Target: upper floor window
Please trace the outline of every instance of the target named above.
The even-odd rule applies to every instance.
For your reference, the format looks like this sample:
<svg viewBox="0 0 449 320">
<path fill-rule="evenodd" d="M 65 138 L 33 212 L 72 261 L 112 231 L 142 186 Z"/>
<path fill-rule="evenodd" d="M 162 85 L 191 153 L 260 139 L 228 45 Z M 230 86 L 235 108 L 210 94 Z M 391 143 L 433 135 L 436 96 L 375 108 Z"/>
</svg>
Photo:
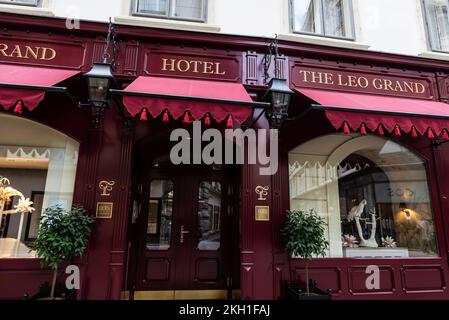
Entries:
<svg viewBox="0 0 449 320">
<path fill-rule="evenodd" d="M 424 9 L 426 18 L 428 34 L 430 46 L 433 51 L 438 51 L 449 52 L 449 23 L 448 10 L 449 0 L 424 0 Z"/>
<path fill-rule="evenodd" d="M 292 24 L 293 32 L 321 35 L 323 36 L 330 37 L 350 39 L 354 39 L 352 5 L 351 0 L 291 0 Z"/>
<path fill-rule="evenodd" d="M 206 0 L 135 0 L 135 14 L 173 19 L 186 20 L 205 22 L 206 18 Z"/>
<path fill-rule="evenodd" d="M 0 3 L 9 4 L 25 5 L 28 6 L 38 6 L 40 1 L 41 0 L 0 0 Z"/>
</svg>

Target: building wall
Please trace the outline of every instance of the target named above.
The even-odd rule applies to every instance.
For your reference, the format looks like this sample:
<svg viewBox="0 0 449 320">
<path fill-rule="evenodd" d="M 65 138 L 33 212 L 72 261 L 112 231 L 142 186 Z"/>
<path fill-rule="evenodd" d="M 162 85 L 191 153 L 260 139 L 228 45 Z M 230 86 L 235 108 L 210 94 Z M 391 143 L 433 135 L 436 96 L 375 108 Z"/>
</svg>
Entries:
<svg viewBox="0 0 449 320">
<path fill-rule="evenodd" d="M 109 200 L 114 202 L 113 220 L 98 221 L 81 274 L 87 274 L 83 279 L 80 297 L 88 299 L 118 299 L 123 288 L 123 277 L 126 264 L 127 226 L 129 215 L 134 133 L 123 126 L 123 120 L 115 107 L 106 112 L 100 129 L 89 128 L 90 118 L 74 105 L 64 106 L 64 99 L 49 97 L 32 115 L 33 119 L 40 120 L 74 137 L 81 142 L 80 160 L 75 197 L 75 203 L 82 203 L 91 212 L 95 212 L 95 202 Z M 266 299 L 282 297 L 281 284 L 288 274 L 286 256 L 282 248 L 280 228 L 288 201 L 288 180 L 280 174 L 272 178 L 257 176 L 258 167 L 243 168 L 242 190 L 247 190 L 242 194 L 241 287 L 243 299 Z M 235 82 L 262 84 L 262 72 L 253 74 L 245 69 L 248 64 L 261 62 L 266 46 L 265 39 L 250 39 L 242 37 L 208 36 L 198 33 L 185 33 L 163 30 L 121 27 L 119 34 L 125 52 L 131 52 L 135 46 L 135 73 L 126 79 L 145 74 L 143 59 L 157 41 L 161 42 L 161 48 L 181 54 L 188 54 L 190 49 L 205 56 L 210 52 L 203 48 L 217 48 L 220 56 L 233 54 L 243 59 L 237 64 L 242 76 Z M 447 91 L 449 68 L 446 64 L 428 60 L 359 51 L 336 50 L 323 47 L 282 43 L 282 48 L 287 53 L 289 62 L 314 67 L 324 67 L 321 61 L 326 60 L 327 66 L 335 68 L 344 67 L 354 72 L 364 72 L 380 74 L 393 74 L 411 77 L 423 74 L 429 79 L 438 94 L 436 98 L 447 101 L 449 95 Z M 0 292 L 3 297 L 21 297 L 26 290 L 35 290 L 47 275 L 43 274 L 37 261 L 7 261 L 0 261 Z M 24 19 L 9 15 L 0 14 L 0 19 L 10 30 L 11 36 L 20 39 L 36 39 L 42 43 L 46 41 L 60 41 L 65 43 L 70 39 L 64 27 L 64 21 L 49 19 Z M 426 282 L 430 279 L 437 295 L 443 298 L 447 297 L 446 283 L 448 276 L 446 251 L 440 260 L 407 262 L 425 270 L 414 277 L 424 282 L 415 284 L 410 289 L 412 297 L 417 286 L 422 298 L 429 286 Z M 74 41 L 86 44 L 86 58 L 79 70 L 85 72 L 97 58 L 96 53 L 107 25 L 87 24 L 83 33 L 75 34 Z M 343 285 L 323 284 L 324 288 L 332 287 L 343 292 L 339 298 L 350 298 L 348 284 L 353 261 L 319 260 L 315 266 L 315 271 L 319 272 L 324 268 L 343 272 L 340 278 L 328 271 L 330 281 L 337 279 Z M 258 186 L 272 185 L 272 195 L 267 204 L 272 206 L 273 222 L 254 222 L 254 206 L 259 203 L 253 191 Z M 313 128 L 299 125 L 288 135 L 309 139 L 331 130 L 319 121 L 310 121 L 310 124 L 322 124 Z M 403 261 L 393 261 L 396 298 L 409 298 L 402 288 L 400 271 L 403 267 Z M 111 198 L 103 198 L 96 187 L 104 179 L 117 181 Z M 124 77 L 125 55 L 121 55 L 117 76 Z M 85 84 L 75 82 L 70 87 L 85 91 Z M 19 285 L 8 284 L 5 279 L 23 279 Z M 280 158 L 282 170 L 287 171 L 286 156 Z M 440 232 L 440 242 L 446 247 L 447 239 L 443 238 L 446 233 Z M 434 185 L 432 193 L 436 199 L 442 198 Z M 29 279 L 37 279 L 36 273 L 41 277 L 31 285 Z M 297 265 L 297 274 L 302 273 L 302 265 Z M 92 5 L 90 11 L 100 10 Z M 362 277 L 357 277 L 358 282 L 363 284 Z M 411 269 L 409 273 L 412 278 L 415 271 Z M 391 261 L 382 261 L 387 267 Z M 73 121 L 61 121 L 65 117 Z M 444 230 L 449 230 L 445 221 Z M 428 269 L 433 277 L 427 276 Z M 284 143 L 291 142 L 284 138 Z M 427 153 L 431 149 L 426 146 Z"/>
<path fill-rule="evenodd" d="M 127 24 L 141 26 L 149 26 L 173 29 L 184 29 L 208 32 L 272 38 L 276 33 L 282 39 L 300 42 L 315 43 L 333 46 L 354 48 L 368 50 L 427 57 L 445 60 L 449 59 L 449 54 L 441 54 L 429 52 L 422 7 L 422 0 L 353 0 L 354 25 L 355 29 L 355 41 L 337 40 L 323 37 L 307 36 L 291 33 L 289 12 L 290 8 L 289 0 L 209 0 L 207 6 L 207 23 L 188 22 L 144 17 L 136 17 L 131 15 L 132 0 L 43 0 L 40 9 L 14 5 L 0 4 L 0 11 L 62 17 L 78 17 L 82 20 L 100 21 L 105 23 L 111 16 L 119 24 Z"/>
</svg>

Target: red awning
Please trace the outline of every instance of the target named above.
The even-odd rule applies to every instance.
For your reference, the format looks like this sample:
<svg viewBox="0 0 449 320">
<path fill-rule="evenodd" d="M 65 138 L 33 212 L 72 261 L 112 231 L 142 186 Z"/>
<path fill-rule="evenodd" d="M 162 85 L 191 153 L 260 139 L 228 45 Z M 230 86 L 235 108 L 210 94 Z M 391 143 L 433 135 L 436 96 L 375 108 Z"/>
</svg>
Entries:
<svg viewBox="0 0 449 320">
<path fill-rule="evenodd" d="M 23 66 L 0 64 L 0 103 L 5 109 L 9 109 L 15 105 L 18 101 L 21 101 L 23 105 L 31 111 L 43 100 L 46 91 L 44 87 L 51 87 L 79 73 L 79 71 L 52 68 L 36 67 Z M 22 86 L 27 88 L 14 88 L 15 85 L 19 87 Z"/>
<path fill-rule="evenodd" d="M 345 93 L 332 91 L 311 89 L 297 89 L 295 90 L 321 105 L 318 109 L 324 109 L 327 117 L 337 130 L 343 127 L 347 130 L 347 125 L 351 131 L 364 131 L 362 128 L 377 132 L 385 130 L 399 136 L 401 131 L 415 136 L 419 134 L 423 135 L 427 133 L 428 137 L 434 137 L 431 135 L 444 135 L 446 138 L 449 127 L 449 104 L 428 100 L 424 100 L 392 97 L 363 94 Z"/>
<path fill-rule="evenodd" d="M 170 113 L 173 118 L 177 119 L 184 115 L 188 111 L 193 119 L 198 120 L 202 118 L 207 114 L 214 118 L 217 122 L 221 122 L 230 116 L 240 124 L 250 117 L 252 113 L 252 100 L 246 91 L 242 84 L 225 82 L 157 77 L 139 77 L 126 88 L 122 93 L 124 95 L 123 102 L 130 114 L 134 116 L 145 110 L 155 117 L 159 116 L 166 110 Z"/>
</svg>

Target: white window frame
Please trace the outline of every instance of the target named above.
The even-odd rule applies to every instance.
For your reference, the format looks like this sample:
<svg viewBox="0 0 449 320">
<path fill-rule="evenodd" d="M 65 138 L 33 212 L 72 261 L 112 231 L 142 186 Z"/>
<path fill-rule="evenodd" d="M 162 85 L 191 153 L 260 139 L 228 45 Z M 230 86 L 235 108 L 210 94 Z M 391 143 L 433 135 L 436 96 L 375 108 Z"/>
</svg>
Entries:
<svg viewBox="0 0 449 320">
<path fill-rule="evenodd" d="M 0 4 L 18 5 L 22 6 L 33 7 L 40 7 L 42 3 L 42 0 L 34 0 L 35 2 L 34 4 L 25 2 L 21 0 L 0 0 Z"/>
<path fill-rule="evenodd" d="M 201 0 L 202 4 L 202 16 L 200 19 L 188 18 L 181 17 L 173 15 L 174 7 L 174 2 L 177 0 L 167 0 L 167 14 L 163 15 L 143 13 L 138 11 L 139 0 L 132 0 L 132 15 L 137 16 L 157 18 L 172 20 L 178 20 L 195 22 L 199 22 L 206 23 L 207 21 L 207 6 L 208 0 Z"/>
<path fill-rule="evenodd" d="M 310 32 L 304 31 L 295 30 L 294 4 L 295 0 L 289 0 L 290 24 L 290 30 L 292 33 L 310 35 L 321 37 L 345 40 L 355 41 L 356 39 L 355 31 L 354 14 L 353 5 L 352 0 L 348 0 L 348 10 L 350 13 L 350 17 L 343 16 L 344 23 L 349 25 L 351 29 L 351 35 L 349 36 L 342 37 L 330 35 L 325 35 L 324 10 L 324 6 L 323 4 L 324 0 L 316 0 L 321 2 L 319 15 L 320 15 L 321 28 L 323 33 Z M 350 21 L 346 21 L 349 17 Z"/>
<path fill-rule="evenodd" d="M 445 51 L 446 50 L 441 50 L 433 47 L 430 27 L 429 22 L 428 11 L 427 13 L 426 2 L 427 0 L 421 0 L 422 13 L 424 18 L 424 22 L 426 31 L 426 37 L 428 49 L 433 52 L 445 53 L 449 53 L 449 50 Z M 449 0 L 445 0 L 447 2 L 448 8 L 448 12 L 449 10 Z"/>
</svg>

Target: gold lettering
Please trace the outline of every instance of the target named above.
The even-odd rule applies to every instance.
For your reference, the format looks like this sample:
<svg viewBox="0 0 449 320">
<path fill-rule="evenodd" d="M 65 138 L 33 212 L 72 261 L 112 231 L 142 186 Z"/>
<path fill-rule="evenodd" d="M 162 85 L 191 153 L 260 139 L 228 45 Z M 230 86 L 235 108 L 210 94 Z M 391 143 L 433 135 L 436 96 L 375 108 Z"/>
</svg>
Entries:
<svg viewBox="0 0 449 320">
<path fill-rule="evenodd" d="M 345 83 L 347 82 L 343 83 L 343 78 L 341 74 L 339 74 L 338 77 L 338 84 L 341 86 L 346 86 L 349 84 Z"/>
<path fill-rule="evenodd" d="M 396 81 L 395 90 L 395 91 L 399 91 L 404 92 L 404 90 L 402 86 L 401 85 L 400 81 Z"/>
<path fill-rule="evenodd" d="M 415 89 L 414 91 L 413 83 L 405 82 L 404 83 L 405 92 L 411 91 L 409 92 L 414 93 Z"/>
<path fill-rule="evenodd" d="M 415 83 L 415 93 L 421 94 L 424 93 L 426 89 L 424 85 L 420 83 Z"/>
<path fill-rule="evenodd" d="M 215 69 L 215 74 L 220 75 L 224 75 L 227 73 L 224 71 L 220 72 L 220 67 L 221 63 L 215 63 L 216 68 Z"/>
<path fill-rule="evenodd" d="M 349 83 L 347 84 L 351 87 L 357 87 L 357 82 L 356 84 L 357 78 L 358 77 L 352 76 L 348 76 Z"/>
<path fill-rule="evenodd" d="M 383 88 L 382 83 L 382 79 L 376 78 L 373 81 L 373 87 L 378 90 L 382 90 Z"/>
<path fill-rule="evenodd" d="M 29 53 L 35 60 L 39 59 L 38 56 L 39 52 L 41 48 L 40 47 L 36 47 L 35 50 L 37 51 L 33 51 L 33 50 L 34 49 L 29 46 L 25 46 L 25 54 L 24 58 L 30 59 L 29 58 Z"/>
<path fill-rule="evenodd" d="M 8 50 L 8 45 L 1 43 L 0 46 L 0 52 L 3 56 L 8 57 L 8 53 L 7 55 L 6 50 Z"/>
<path fill-rule="evenodd" d="M 34 47 L 27 45 L 15 45 L 11 47 L 4 43 L 0 43 L 0 54 L 6 57 L 15 58 L 26 59 L 43 60 L 47 61 L 55 59 L 57 55 L 57 51 L 55 49 L 48 47 Z"/>
<path fill-rule="evenodd" d="M 177 67 L 178 71 L 182 72 L 186 72 L 190 70 L 190 65 L 189 61 L 185 60 L 179 60 L 177 63 Z M 184 68 L 183 69 L 182 64 L 184 64 Z"/>
<path fill-rule="evenodd" d="M 303 82 L 309 82 L 308 79 L 309 74 L 312 72 L 309 71 L 301 70 L 299 71 L 300 75 L 303 74 Z"/>
<path fill-rule="evenodd" d="M 369 86 L 369 82 L 367 78 L 363 77 L 360 77 L 358 80 L 358 85 L 363 88 L 367 88 Z"/>
<path fill-rule="evenodd" d="M 175 59 L 170 59 L 163 58 L 162 61 L 162 71 L 169 71 L 174 72 L 175 70 Z M 170 63 L 166 63 L 169 61 L 170 61 Z"/>
<path fill-rule="evenodd" d="M 312 72 L 312 82 L 315 83 L 323 83 L 323 81 L 322 76 L 323 76 L 322 72 Z"/>
<path fill-rule="evenodd" d="M 394 91 L 394 88 L 392 86 L 392 81 L 387 79 L 384 79 L 384 89 L 387 91 L 392 90 L 390 91 Z"/>
<path fill-rule="evenodd" d="M 204 63 L 204 68 L 203 73 L 208 74 L 213 74 L 214 72 L 212 68 L 213 68 L 213 63 L 211 62 L 204 62 L 203 65 Z"/>
<path fill-rule="evenodd" d="M 324 83 L 327 84 L 334 84 L 333 79 L 333 74 L 329 73 L 324 73 L 325 77 L 324 78 Z"/>
<path fill-rule="evenodd" d="M 199 72 L 198 69 L 198 64 L 202 64 L 202 62 L 200 61 L 193 60 L 195 61 L 191 61 L 191 65 L 193 65 L 193 69 L 192 71 L 193 73 L 197 73 Z"/>
<path fill-rule="evenodd" d="M 23 58 L 21 50 L 19 45 L 17 45 L 13 48 L 15 49 L 11 52 L 9 56 L 12 57 Z"/>
<path fill-rule="evenodd" d="M 41 60 L 45 60 L 48 61 L 53 60 L 56 56 L 56 51 L 54 49 L 50 48 L 42 48 L 41 52 L 42 52 L 41 56 Z M 50 56 L 47 57 L 47 51 L 51 52 L 50 53 Z"/>
</svg>

